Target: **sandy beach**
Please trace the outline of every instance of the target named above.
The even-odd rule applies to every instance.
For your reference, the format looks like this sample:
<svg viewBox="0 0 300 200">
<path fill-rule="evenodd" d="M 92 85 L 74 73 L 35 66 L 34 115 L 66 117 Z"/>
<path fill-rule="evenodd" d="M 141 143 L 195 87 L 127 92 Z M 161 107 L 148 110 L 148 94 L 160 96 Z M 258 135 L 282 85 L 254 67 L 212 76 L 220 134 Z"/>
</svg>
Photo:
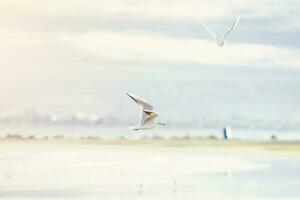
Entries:
<svg viewBox="0 0 300 200">
<path fill-rule="evenodd" d="M 135 141 L 119 140 L 106 141 L 84 140 L 50 140 L 46 141 L 40 140 L 0 140 L 0 197 L 5 200 L 36 199 L 179 199 L 183 196 L 187 199 L 199 199 L 205 197 L 211 199 L 250 199 L 254 197 L 269 199 L 279 199 L 283 196 L 287 199 L 297 199 L 300 195 L 297 190 L 293 191 L 293 185 L 288 186 L 291 190 L 276 196 L 268 193 L 272 187 L 275 191 L 278 186 L 270 181 L 270 187 L 264 192 L 262 183 L 270 179 L 264 180 L 266 174 L 279 176 L 274 171 L 277 162 L 287 160 L 292 163 L 291 170 L 300 166 L 300 159 L 299 144 L 294 142 L 263 142 L 249 143 L 241 141 L 229 141 L 231 142 L 212 140 L 190 141 L 179 140 L 173 141 L 139 140 Z M 289 180 L 289 184 L 296 184 L 300 175 L 297 173 Z M 229 185 L 242 189 L 235 191 L 228 189 Z M 258 176 L 255 180 L 251 179 L 251 175 Z M 283 173 L 288 169 L 279 169 Z M 259 176 L 263 179 L 261 183 Z"/>
</svg>

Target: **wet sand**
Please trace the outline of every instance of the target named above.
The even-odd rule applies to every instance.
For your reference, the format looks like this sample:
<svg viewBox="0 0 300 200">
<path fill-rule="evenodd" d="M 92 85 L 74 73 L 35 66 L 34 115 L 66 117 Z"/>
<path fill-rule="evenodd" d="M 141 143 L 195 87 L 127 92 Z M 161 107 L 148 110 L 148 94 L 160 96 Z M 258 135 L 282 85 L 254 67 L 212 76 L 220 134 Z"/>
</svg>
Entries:
<svg viewBox="0 0 300 200">
<path fill-rule="evenodd" d="M 273 196 L 268 194 L 269 188 L 262 192 L 261 182 L 266 179 L 271 186 L 273 175 L 278 176 L 276 170 L 283 171 L 275 167 L 291 162 L 291 165 L 283 166 L 284 172 L 280 178 L 282 184 L 287 177 L 290 183 L 296 184 L 299 179 L 299 173 L 285 175 L 285 170 L 293 171 L 294 167 L 300 165 L 299 144 L 294 142 L 257 142 L 202 140 L 178 140 L 174 141 L 156 140 L 138 140 L 134 141 L 120 140 L 111 141 L 95 140 L 1 140 L 0 145 L 0 198 L 13 200 L 28 199 L 144 199 L 199 199 L 203 198 L 216 199 L 254 199 L 256 193 L 261 194 L 258 198 L 280 199 L 282 195 Z M 289 185 L 292 191 L 288 191 L 283 195 L 287 199 L 297 198 L 298 192 Z M 226 188 L 231 185 L 239 190 L 236 191 Z M 285 187 L 280 185 L 273 185 L 272 188 Z M 253 186 L 242 187 L 246 182 Z M 265 174 L 270 174 L 267 178 Z"/>
</svg>

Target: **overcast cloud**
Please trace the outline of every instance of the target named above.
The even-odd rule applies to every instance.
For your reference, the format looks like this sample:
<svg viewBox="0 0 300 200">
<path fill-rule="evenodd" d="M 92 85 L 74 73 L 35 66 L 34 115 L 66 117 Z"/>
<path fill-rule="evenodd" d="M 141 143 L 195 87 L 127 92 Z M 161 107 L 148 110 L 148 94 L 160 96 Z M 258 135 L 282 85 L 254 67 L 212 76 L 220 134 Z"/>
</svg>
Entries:
<svg viewBox="0 0 300 200">
<path fill-rule="evenodd" d="M 188 124 L 194 121 L 203 122 L 208 118 L 231 124 L 237 118 L 245 118 L 253 121 L 264 119 L 282 123 L 291 122 L 296 123 L 300 122 L 300 45 L 299 41 L 300 27 L 299 1 L 293 0 L 254 0 L 248 1 L 218 0 L 203 1 L 191 0 L 186 1 L 172 0 L 158 1 L 154 0 L 74 1 L 69 0 L 29 1 L 0 1 L 0 51 L 1 55 L 0 64 L 0 112 L 4 113 L 35 108 L 41 112 L 64 114 L 82 112 L 95 114 L 105 117 L 113 116 L 128 120 L 138 114 L 134 104 L 124 95 L 128 90 L 146 98 L 158 108 L 162 116 L 175 124 L 183 123 Z M 230 37 L 224 48 L 218 48 L 197 21 L 201 19 L 218 32 L 224 32 L 237 15 L 241 16 L 240 24 Z M 182 113 L 189 116 L 182 119 Z"/>
</svg>

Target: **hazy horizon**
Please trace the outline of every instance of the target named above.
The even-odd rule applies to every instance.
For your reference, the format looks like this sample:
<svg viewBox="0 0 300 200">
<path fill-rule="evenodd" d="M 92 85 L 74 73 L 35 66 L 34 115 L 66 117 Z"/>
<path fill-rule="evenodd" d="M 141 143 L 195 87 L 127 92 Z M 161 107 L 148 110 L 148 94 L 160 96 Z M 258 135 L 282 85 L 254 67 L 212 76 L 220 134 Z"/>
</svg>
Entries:
<svg viewBox="0 0 300 200">
<path fill-rule="evenodd" d="M 268 127 L 275 129 L 300 130 L 300 44 L 298 37 L 300 30 L 298 9 L 300 2 L 293 0 L 283 1 L 259 0 L 243 2 L 216 0 L 201 2 L 194 0 L 182 1 L 143 1 L 127 0 L 76 2 L 70 0 L 38 2 L 13 0 L 0 3 L 1 18 L 0 37 L 0 50 L 1 54 L 0 71 L 0 120 L 22 116 L 33 117 L 29 112 L 60 118 L 76 116 L 96 119 L 111 120 L 118 124 L 137 122 L 138 108 L 125 94 L 131 92 L 150 101 L 160 114 L 161 120 L 175 126 L 191 126 L 195 124 L 200 127 L 210 124 L 215 126 L 228 125 L 235 127 Z M 218 48 L 199 24 L 199 19 L 203 20 L 218 33 L 224 32 L 237 16 L 241 17 L 240 23 L 223 48 Z"/>
</svg>

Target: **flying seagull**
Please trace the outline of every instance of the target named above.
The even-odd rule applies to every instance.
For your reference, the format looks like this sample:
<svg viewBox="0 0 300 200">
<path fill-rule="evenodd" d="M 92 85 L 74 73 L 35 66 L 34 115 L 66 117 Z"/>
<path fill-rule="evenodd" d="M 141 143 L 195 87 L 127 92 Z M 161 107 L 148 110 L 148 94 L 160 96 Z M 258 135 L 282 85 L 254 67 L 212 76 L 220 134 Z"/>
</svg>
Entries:
<svg viewBox="0 0 300 200">
<path fill-rule="evenodd" d="M 236 28 L 239 21 L 240 17 L 237 17 L 234 22 L 224 35 L 220 38 L 216 33 L 208 28 L 208 26 L 201 21 L 200 22 L 201 24 L 209 34 L 216 42 L 220 47 L 224 46 L 225 41 L 226 39 L 232 31 Z"/>
<path fill-rule="evenodd" d="M 129 128 L 129 129 L 137 131 L 138 130 L 144 130 L 151 129 L 155 128 L 156 124 L 154 122 L 154 119 L 159 115 L 157 112 L 153 111 L 153 106 L 150 104 L 145 100 L 135 95 L 128 93 L 126 94 L 131 98 L 137 103 L 140 108 L 140 117 L 138 125 L 130 127 Z M 165 125 L 164 123 L 158 122 L 157 124 L 160 125 Z"/>
</svg>

